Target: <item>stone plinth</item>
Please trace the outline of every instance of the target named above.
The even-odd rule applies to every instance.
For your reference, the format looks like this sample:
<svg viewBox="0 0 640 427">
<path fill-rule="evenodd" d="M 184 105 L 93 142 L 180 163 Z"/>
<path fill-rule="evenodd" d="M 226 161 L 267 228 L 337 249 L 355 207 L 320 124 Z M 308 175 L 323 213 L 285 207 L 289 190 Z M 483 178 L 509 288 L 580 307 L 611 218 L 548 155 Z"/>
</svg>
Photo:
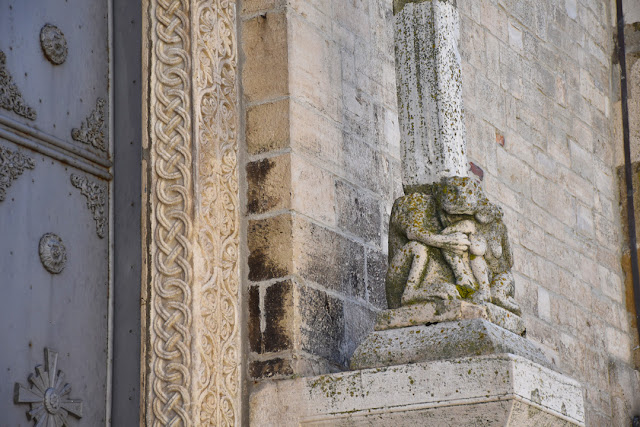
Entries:
<svg viewBox="0 0 640 427">
<path fill-rule="evenodd" d="M 256 387 L 250 398 L 250 424 L 258 426 L 391 426 L 396 427 L 422 425 L 545 426 L 584 426 L 584 407 L 581 386 L 573 380 L 521 357 L 508 354 L 501 354 L 363 370 L 308 378 L 263 382 Z"/>
<path fill-rule="evenodd" d="M 457 299 L 453 300 L 442 300 L 420 303 L 384 311 L 378 315 L 375 330 L 378 331 L 408 327 L 409 326 L 426 325 L 450 321 L 480 318 L 491 322 L 518 335 L 524 335 L 526 329 L 524 323 L 520 317 L 500 307 L 490 303 L 480 305 L 462 300 Z"/>
<path fill-rule="evenodd" d="M 524 357 L 539 364 L 548 366 L 549 364 L 542 352 L 526 339 L 494 324 L 482 318 L 477 318 L 434 324 L 372 332 L 356 350 L 351 360 L 351 369 L 375 368 L 421 362 L 502 353 L 510 353 Z"/>
</svg>

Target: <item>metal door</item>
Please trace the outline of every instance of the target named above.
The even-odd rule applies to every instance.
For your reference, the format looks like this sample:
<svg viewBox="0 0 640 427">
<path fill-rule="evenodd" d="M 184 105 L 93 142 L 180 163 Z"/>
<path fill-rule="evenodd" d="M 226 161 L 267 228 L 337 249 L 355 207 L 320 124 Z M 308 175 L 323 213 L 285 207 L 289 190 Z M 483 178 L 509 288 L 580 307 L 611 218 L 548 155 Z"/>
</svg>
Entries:
<svg viewBox="0 0 640 427">
<path fill-rule="evenodd" d="M 0 0 L 0 426 L 59 425 L 99 426 L 108 423 L 110 385 L 110 302 L 111 214 L 110 67 L 109 0 Z"/>
</svg>

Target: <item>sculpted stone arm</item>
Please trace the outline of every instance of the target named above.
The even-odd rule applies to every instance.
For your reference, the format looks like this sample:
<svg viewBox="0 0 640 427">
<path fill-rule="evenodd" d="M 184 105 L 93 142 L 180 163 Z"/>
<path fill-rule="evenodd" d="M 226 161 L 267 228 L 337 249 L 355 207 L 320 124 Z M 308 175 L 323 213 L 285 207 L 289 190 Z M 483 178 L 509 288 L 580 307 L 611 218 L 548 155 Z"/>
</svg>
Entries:
<svg viewBox="0 0 640 427">
<path fill-rule="evenodd" d="M 407 231 L 407 238 L 410 240 L 414 240 L 422 243 L 428 246 L 449 250 L 460 253 L 466 251 L 470 244 L 469 237 L 465 234 L 460 232 L 456 232 L 449 234 L 434 234 L 418 227 L 410 227 Z"/>
<path fill-rule="evenodd" d="M 397 200 L 392 211 L 392 218 L 391 222 L 394 228 L 406 236 L 407 240 L 419 242 L 427 246 L 449 250 L 456 252 L 463 252 L 467 250 L 470 243 L 467 235 L 461 232 L 456 232 L 444 234 L 437 231 L 441 229 L 437 214 L 435 205 L 430 197 L 419 193 L 414 193 Z"/>
</svg>

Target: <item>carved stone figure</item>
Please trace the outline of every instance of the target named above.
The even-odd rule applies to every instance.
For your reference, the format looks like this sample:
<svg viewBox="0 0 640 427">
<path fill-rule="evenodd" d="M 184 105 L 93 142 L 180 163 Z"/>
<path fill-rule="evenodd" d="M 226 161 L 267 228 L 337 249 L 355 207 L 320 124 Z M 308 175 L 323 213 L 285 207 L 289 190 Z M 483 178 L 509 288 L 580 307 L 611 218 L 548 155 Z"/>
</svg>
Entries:
<svg viewBox="0 0 640 427">
<path fill-rule="evenodd" d="M 476 303 L 491 302 L 515 313 L 519 313 L 519 308 L 513 299 L 514 281 L 510 270 L 513 264 L 506 228 L 503 222 L 501 209 L 489 201 L 477 182 L 467 177 L 445 177 L 440 182 L 429 185 L 406 187 L 404 196 L 396 200 L 391 215 L 389 241 L 389 255 L 390 263 L 386 282 L 387 298 L 390 309 L 423 301 L 459 299 L 469 299 Z"/>
</svg>

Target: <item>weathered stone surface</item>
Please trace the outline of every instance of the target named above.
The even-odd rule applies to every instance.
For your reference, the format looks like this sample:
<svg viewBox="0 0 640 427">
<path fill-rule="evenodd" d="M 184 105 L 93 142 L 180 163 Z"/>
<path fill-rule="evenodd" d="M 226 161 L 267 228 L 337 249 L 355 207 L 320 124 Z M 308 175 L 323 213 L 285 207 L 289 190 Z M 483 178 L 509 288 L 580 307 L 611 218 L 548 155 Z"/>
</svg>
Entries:
<svg viewBox="0 0 640 427">
<path fill-rule="evenodd" d="M 378 331 L 401 328 L 409 326 L 428 325 L 443 322 L 472 319 L 485 319 L 518 335 L 523 335 L 525 331 L 524 323 L 520 317 L 499 307 L 489 303 L 479 305 L 461 300 L 438 300 L 430 302 L 425 302 L 384 311 L 378 314 L 375 330 Z"/>
<path fill-rule="evenodd" d="M 364 192 L 343 181 L 337 181 L 335 184 L 336 191 L 337 225 L 341 228 L 371 244 L 380 245 L 381 216 L 380 209 L 378 201 Z"/>
<path fill-rule="evenodd" d="M 243 68 L 242 78 L 244 90 L 244 94 L 249 101 L 255 101 L 289 95 L 288 76 L 289 70 L 288 66 L 287 31 L 287 22 L 284 13 L 278 13 L 270 12 L 252 19 L 244 23 L 242 48 L 247 58 Z"/>
<path fill-rule="evenodd" d="M 516 354 L 543 365 L 549 365 L 548 361 L 539 349 L 526 339 L 494 324 L 484 319 L 461 320 L 434 324 L 379 331 L 370 334 L 354 353 L 351 360 L 351 369 L 375 368 L 436 360 L 455 359 L 453 358 L 503 353 Z"/>
<path fill-rule="evenodd" d="M 247 109 L 246 116 L 246 133 L 247 149 L 250 154 L 258 154 L 269 151 L 282 149 L 289 146 L 290 125 L 289 114 L 289 99 L 274 102 L 270 102 L 253 106 Z"/>
<path fill-rule="evenodd" d="M 357 243 L 334 231 L 305 220 L 301 217 L 295 217 L 294 227 L 293 265 L 296 273 L 305 279 L 322 285 L 327 288 L 351 297 L 365 298 L 364 266 L 364 248 Z M 320 257 L 316 254 L 324 254 Z"/>
<path fill-rule="evenodd" d="M 291 159 L 290 155 L 286 154 L 285 155 L 263 159 L 253 162 L 248 163 L 246 167 L 248 189 L 247 194 L 248 201 L 247 206 L 247 212 L 250 214 L 260 214 L 271 211 L 289 208 L 291 204 L 291 193 L 290 189 L 281 183 L 291 181 Z"/>
<path fill-rule="evenodd" d="M 344 309 L 342 301 L 328 295 L 324 292 L 304 287 L 299 289 L 300 294 L 299 307 L 300 318 L 301 350 L 317 355 L 337 364 L 345 365 L 340 349 L 344 334 Z"/>
<path fill-rule="evenodd" d="M 397 427 L 421 425 L 546 426 L 585 425 L 585 417 L 582 388 L 578 383 L 566 377 L 518 356 L 503 354 L 415 364 L 279 381 L 264 381 L 255 388 L 250 398 L 250 425 L 271 426 L 323 425 L 352 426 L 390 426 Z"/>
<path fill-rule="evenodd" d="M 268 280 L 287 276 L 292 270 L 292 219 L 290 215 L 280 215 L 278 216 L 249 222 L 248 230 L 249 266 L 249 279 L 254 281 L 261 280 Z"/>
<path fill-rule="evenodd" d="M 426 302 L 405 306 L 395 309 L 386 310 L 378 314 L 375 329 L 377 331 L 401 328 L 409 326 L 427 325 L 441 322 L 479 318 L 487 318 L 486 310 L 482 307 L 472 303 L 460 300 L 438 300 L 440 301 Z"/>
<path fill-rule="evenodd" d="M 396 70 L 399 116 L 402 146 L 403 184 L 412 186 L 430 184 L 446 176 L 467 176 L 465 130 L 463 117 L 461 68 L 457 42 L 459 35 L 459 18 L 457 8 L 450 2 L 439 0 L 406 3 L 393 18 L 396 37 Z"/>
<path fill-rule="evenodd" d="M 389 248 L 390 262 L 386 282 L 387 299 L 390 309 L 425 301 L 438 301 L 456 299 L 465 299 L 480 303 L 493 303 L 519 315 L 520 310 L 514 299 L 515 283 L 511 271 L 513 259 L 502 210 L 488 200 L 479 184 L 468 177 L 444 177 L 440 182 L 427 186 L 405 186 L 406 195 L 396 200 L 391 214 L 389 236 Z"/>
</svg>

